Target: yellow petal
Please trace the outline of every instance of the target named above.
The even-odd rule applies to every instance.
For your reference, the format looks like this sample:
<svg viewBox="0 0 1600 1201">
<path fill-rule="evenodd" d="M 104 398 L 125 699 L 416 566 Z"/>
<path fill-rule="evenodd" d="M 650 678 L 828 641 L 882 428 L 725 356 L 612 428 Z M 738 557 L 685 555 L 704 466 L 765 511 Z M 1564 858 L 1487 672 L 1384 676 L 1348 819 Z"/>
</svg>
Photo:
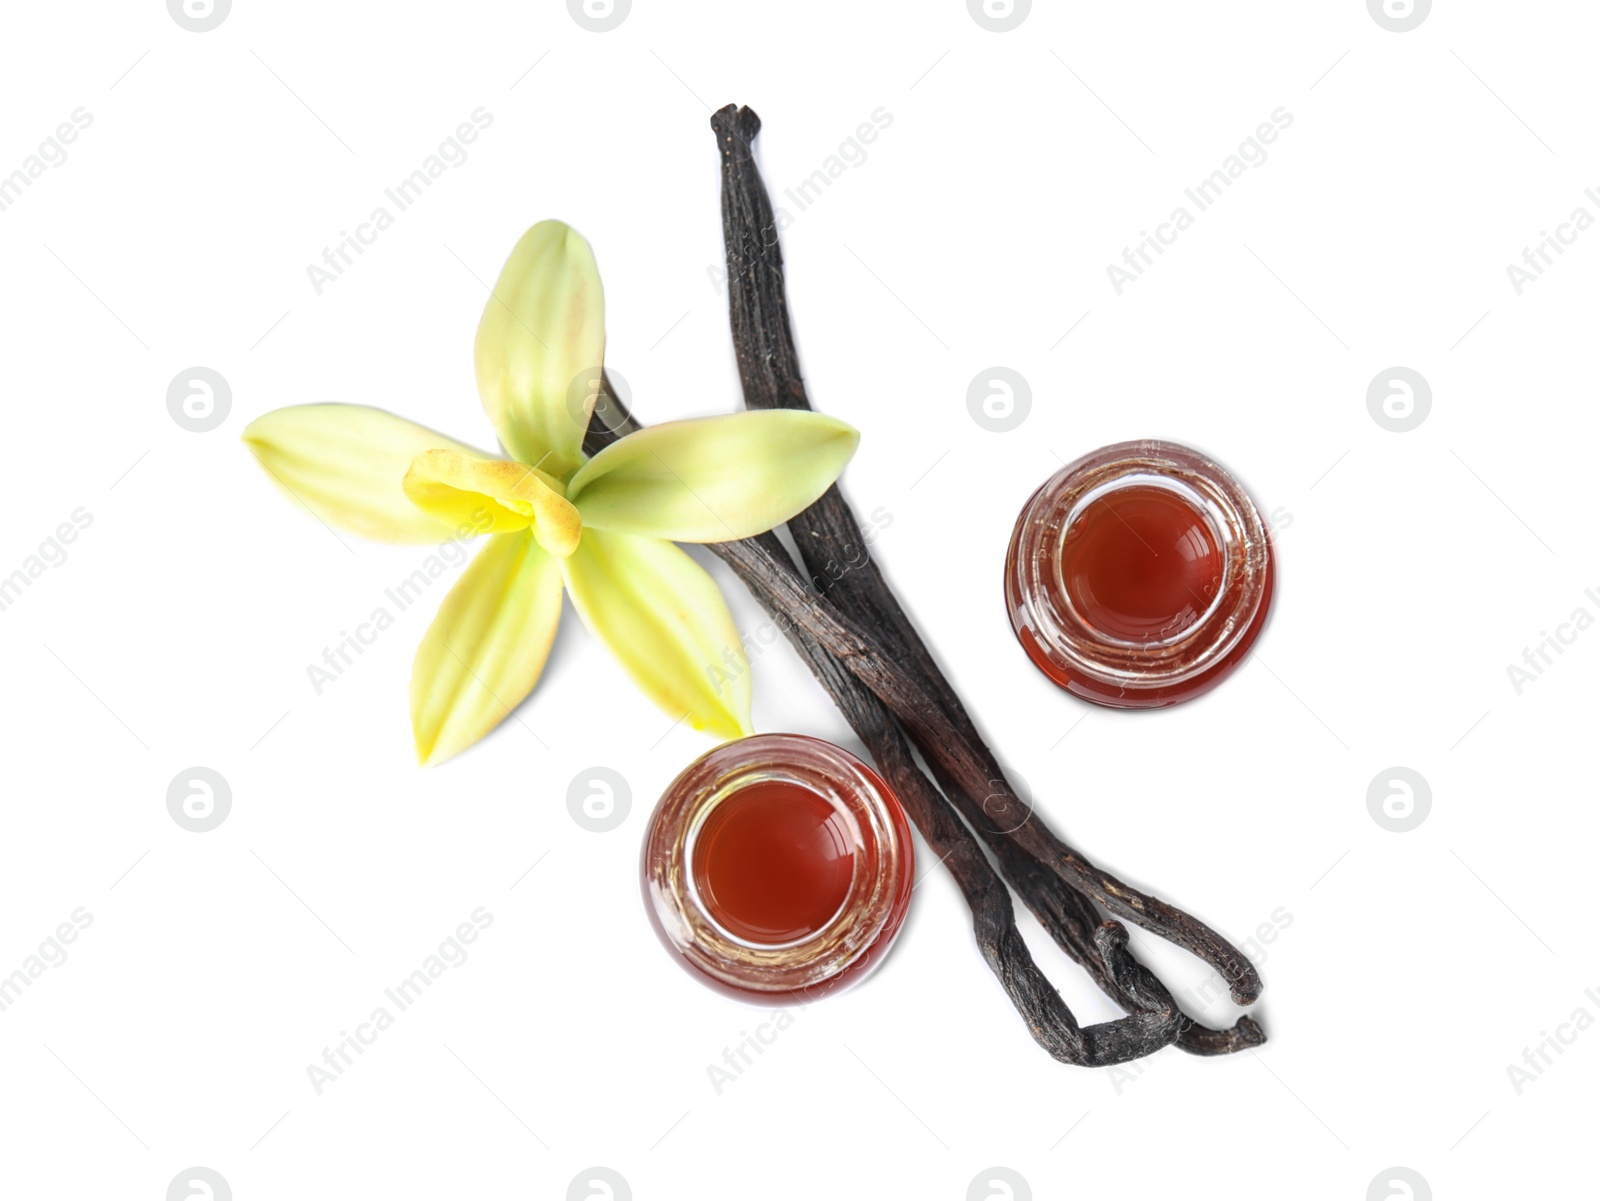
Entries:
<svg viewBox="0 0 1600 1201">
<path fill-rule="evenodd" d="M 416 652 L 410 686 L 412 724 L 419 761 L 428 766 L 452 757 L 491 731 L 528 695 L 542 672 L 558 626 L 563 591 L 558 563 L 540 549 L 528 531 L 492 537 L 450 590 Z"/>
<path fill-rule="evenodd" d="M 611 649 L 640 689 L 673 719 L 687 718 L 695 728 L 725 739 L 751 734 L 749 669 L 737 630 L 716 582 L 687 555 L 670 542 L 585 529 L 577 551 L 561 563 L 568 590 L 584 624 Z"/>
<path fill-rule="evenodd" d="M 512 250 L 480 319 L 475 346 L 476 373 L 482 403 L 511 456 L 564 479 L 581 461 L 581 444 L 594 401 L 593 382 L 602 367 L 604 346 L 604 304 L 602 287 L 591 249 L 583 237 L 560 221 L 544 221 L 530 228 Z"/>
<path fill-rule="evenodd" d="M 687 542 L 716 542 L 748 537 L 772 528 L 809 507 L 836 480 L 860 442 L 857 430 L 833 418 L 807 411 L 770 410 L 659 424 L 632 433 L 598 453 L 570 479 L 567 492 L 587 527 Z"/>
<path fill-rule="evenodd" d="M 251 422 L 241 437 L 276 484 L 325 523 L 377 540 L 410 544 L 439 543 L 482 533 L 482 526 L 446 519 L 420 510 L 406 495 L 401 484 L 413 459 L 423 451 L 444 448 L 469 454 L 479 453 L 461 443 L 419 425 L 375 408 L 341 404 L 319 404 L 276 409 Z"/>
<path fill-rule="evenodd" d="M 499 533 L 531 528 L 541 547 L 562 558 L 576 548 L 582 523 L 577 510 L 564 498 L 562 483 L 545 473 L 518 463 L 441 450 L 421 453 L 412 462 L 403 479 L 404 493 L 421 509 L 449 522 L 472 522 L 488 532 Z"/>
</svg>

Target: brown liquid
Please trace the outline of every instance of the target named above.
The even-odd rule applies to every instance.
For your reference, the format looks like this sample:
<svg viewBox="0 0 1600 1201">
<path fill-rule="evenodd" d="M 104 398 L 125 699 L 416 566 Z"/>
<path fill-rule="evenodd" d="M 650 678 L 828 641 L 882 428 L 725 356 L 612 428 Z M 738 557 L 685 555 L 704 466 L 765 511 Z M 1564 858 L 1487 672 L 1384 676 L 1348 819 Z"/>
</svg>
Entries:
<svg viewBox="0 0 1600 1201">
<path fill-rule="evenodd" d="M 837 914 L 849 894 L 856 863 L 849 821 L 825 798 L 807 788 L 785 781 L 754 782 L 717 804 L 706 819 L 695 841 L 691 866 L 694 883 L 707 913 L 728 932 L 745 941 L 770 945 L 791 942 L 818 932 Z"/>
</svg>

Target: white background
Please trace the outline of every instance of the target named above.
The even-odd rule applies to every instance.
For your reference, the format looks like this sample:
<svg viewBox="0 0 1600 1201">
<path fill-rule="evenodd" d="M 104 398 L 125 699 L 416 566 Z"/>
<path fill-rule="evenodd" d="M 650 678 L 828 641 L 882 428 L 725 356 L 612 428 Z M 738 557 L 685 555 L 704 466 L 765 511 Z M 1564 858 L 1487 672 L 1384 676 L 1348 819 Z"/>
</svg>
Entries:
<svg viewBox="0 0 1600 1201">
<path fill-rule="evenodd" d="M 94 122 L 0 217 L 5 384 L 0 574 L 9 574 L 80 507 L 93 522 L 0 618 L 9 781 L 0 849 L 0 975 L 16 970 L 80 906 L 94 922 L 0 1017 L 1 1195 L 161 1199 L 181 1168 L 212 1167 L 239 1198 L 562 1197 L 583 1168 L 610 1166 L 638 1197 L 959 1197 L 991 1165 L 1019 1172 L 1035 1195 L 1362 1198 L 1385 1168 L 1409 1166 L 1439 1198 L 1574 1195 L 1580 1145 L 1593 1137 L 1599 1032 L 1585 1030 L 1519 1095 L 1506 1070 L 1581 1007 L 1600 1019 L 1592 906 L 1596 633 L 1585 632 L 1519 696 L 1506 669 L 1600 588 L 1592 536 L 1597 232 L 1586 233 L 1519 297 L 1505 270 L 1600 185 L 1591 121 L 1597 18 L 1589 4 L 1443 3 L 1412 33 L 1383 30 L 1360 3 L 1043 4 L 1011 33 L 983 30 L 960 3 L 637 3 L 617 30 L 586 32 L 555 1 L 436 6 L 239 0 L 220 28 L 191 34 L 146 1 L 9 6 L 0 45 L 0 175 L 17 168 L 79 106 Z M 1035 1047 L 974 950 L 966 907 L 941 869 L 924 879 L 895 953 L 864 988 L 807 1009 L 719 1096 L 707 1069 L 770 1015 L 699 988 L 656 945 L 637 896 L 637 843 L 654 797 L 707 743 L 646 703 L 568 611 L 549 673 L 512 722 L 442 769 L 413 766 L 405 682 L 436 597 L 409 611 L 319 696 L 305 669 L 419 563 L 421 551 L 335 539 L 271 488 L 237 435 L 267 409 L 326 399 L 380 405 L 479 445 L 492 437 L 472 386 L 471 340 L 489 281 L 526 225 L 560 216 L 593 241 L 607 288 L 609 356 L 647 422 L 739 406 L 723 296 L 707 271 L 722 259 L 711 107 L 736 100 L 761 113 L 760 163 L 779 202 L 881 106 L 893 124 L 783 235 L 793 312 L 814 403 L 864 432 L 844 485 L 860 510 L 893 516 L 874 548 L 1001 757 L 1033 785 L 1041 814 L 1086 852 L 1242 941 L 1280 909 L 1292 918 L 1263 959 L 1265 1048 L 1223 1061 L 1163 1051 L 1134 1075 L 1063 1067 Z M 1016 510 L 1064 458 L 1143 435 L 1191 442 L 1228 464 L 1276 519 L 1281 585 L 1256 657 L 1206 699 L 1157 714 L 1092 710 L 1046 683 L 1016 647 L 999 599 L 1002 558 Z M 494 123 L 443 178 L 320 297 L 305 271 L 481 105 Z M 1105 271 L 1281 105 L 1294 121 L 1253 167 L 1120 297 Z M 306 1070 L 481 905 L 494 925 L 320 1097 Z M 757 659 L 756 724 L 857 744 L 786 645 Z M 1030 381 L 1033 410 L 1015 432 L 987 433 L 966 412 L 968 382 L 998 364 Z M 168 782 L 198 764 L 230 781 L 233 810 L 212 833 L 186 832 L 166 812 Z M 588 833 L 567 814 L 568 782 L 593 765 L 623 773 L 633 810 L 614 833 Z M 186 432 L 166 412 L 168 382 L 196 364 L 228 379 L 232 412 L 212 433 Z M 1367 814 L 1368 783 L 1396 764 L 1427 778 L 1434 807 L 1419 829 L 1391 834 Z M 1412 433 L 1391 433 L 1368 416 L 1368 383 L 1396 364 L 1427 377 L 1434 407 Z M 1033 947 L 1084 1022 L 1116 1013 L 1024 918 Z M 1207 970 L 1146 935 L 1139 948 L 1182 996 Z M 742 629 L 764 620 L 738 584 L 715 566 Z"/>
</svg>

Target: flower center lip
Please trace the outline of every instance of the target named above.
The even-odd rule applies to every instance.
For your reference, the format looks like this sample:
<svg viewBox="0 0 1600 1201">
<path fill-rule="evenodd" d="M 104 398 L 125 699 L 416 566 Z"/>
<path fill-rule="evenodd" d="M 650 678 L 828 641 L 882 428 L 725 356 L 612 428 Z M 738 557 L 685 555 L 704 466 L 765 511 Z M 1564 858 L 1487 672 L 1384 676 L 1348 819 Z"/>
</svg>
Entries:
<svg viewBox="0 0 1600 1201">
<path fill-rule="evenodd" d="M 563 559 L 573 553 L 581 536 L 582 520 L 577 508 L 566 497 L 566 484 L 536 467 L 510 460 L 488 459 L 449 450 L 431 450 L 414 457 L 403 481 L 405 493 L 422 510 L 468 526 L 476 532 L 506 533 L 531 528 L 542 549 Z"/>
</svg>

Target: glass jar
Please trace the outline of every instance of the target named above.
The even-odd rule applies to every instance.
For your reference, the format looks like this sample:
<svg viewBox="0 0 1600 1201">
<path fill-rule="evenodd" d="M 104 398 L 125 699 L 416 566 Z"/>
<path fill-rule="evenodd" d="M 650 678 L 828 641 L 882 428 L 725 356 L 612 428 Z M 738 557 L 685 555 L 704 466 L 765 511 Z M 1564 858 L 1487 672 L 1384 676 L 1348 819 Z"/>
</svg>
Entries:
<svg viewBox="0 0 1600 1201">
<path fill-rule="evenodd" d="M 724 744 L 696 760 L 674 780 L 658 803 L 645 832 L 641 879 L 647 913 L 663 944 L 701 981 L 746 1001 L 775 1004 L 814 999 L 859 982 L 883 960 L 908 910 L 915 855 L 908 823 L 897 799 L 878 775 L 850 753 L 821 740 L 793 734 L 761 734 Z"/>
<path fill-rule="evenodd" d="M 1033 662 L 1055 683 L 1086 700 L 1117 708 L 1157 708 L 1190 699 L 1219 684 L 1245 658 L 1267 619 L 1273 587 L 1273 554 L 1267 526 L 1244 488 L 1220 465 L 1188 447 L 1149 439 L 1106 446 L 1064 467 L 1030 498 L 1018 518 L 1007 557 L 1004 589 L 1014 633 Z"/>
</svg>

